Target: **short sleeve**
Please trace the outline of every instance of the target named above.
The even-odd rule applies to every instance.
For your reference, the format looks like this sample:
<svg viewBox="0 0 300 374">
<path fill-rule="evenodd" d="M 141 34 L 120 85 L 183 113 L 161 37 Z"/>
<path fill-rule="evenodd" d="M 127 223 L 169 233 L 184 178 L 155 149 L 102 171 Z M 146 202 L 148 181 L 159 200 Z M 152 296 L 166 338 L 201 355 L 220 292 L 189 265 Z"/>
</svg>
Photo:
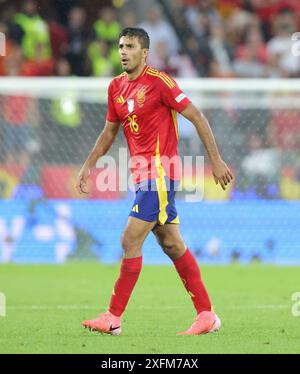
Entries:
<svg viewBox="0 0 300 374">
<path fill-rule="evenodd" d="M 111 82 L 108 88 L 108 109 L 106 119 L 110 122 L 119 122 L 119 118 L 115 109 L 113 94 L 112 82 Z"/>
<path fill-rule="evenodd" d="M 191 101 L 189 99 L 179 87 L 175 81 L 167 75 L 163 73 L 164 78 L 159 80 L 161 87 L 161 99 L 164 104 L 169 107 L 176 110 L 178 112 L 182 112 Z"/>
</svg>

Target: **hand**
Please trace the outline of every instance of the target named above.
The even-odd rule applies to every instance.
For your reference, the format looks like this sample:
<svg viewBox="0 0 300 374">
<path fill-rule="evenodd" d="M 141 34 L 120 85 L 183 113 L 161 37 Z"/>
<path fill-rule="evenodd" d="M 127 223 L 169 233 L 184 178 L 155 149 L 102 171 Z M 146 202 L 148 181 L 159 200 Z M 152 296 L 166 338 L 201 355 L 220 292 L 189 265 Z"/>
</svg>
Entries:
<svg viewBox="0 0 300 374">
<path fill-rule="evenodd" d="M 223 190 L 227 190 L 226 189 L 227 184 L 229 184 L 233 178 L 233 176 L 231 172 L 225 162 L 222 159 L 217 162 L 213 164 L 212 171 L 216 184 L 220 183 L 221 187 L 222 185 Z"/>
<path fill-rule="evenodd" d="M 87 166 L 83 166 L 80 171 L 78 175 L 76 184 L 76 188 L 79 193 L 80 194 L 85 193 L 83 194 L 88 194 L 89 192 L 87 189 L 87 181 L 90 174 L 90 170 Z"/>
</svg>

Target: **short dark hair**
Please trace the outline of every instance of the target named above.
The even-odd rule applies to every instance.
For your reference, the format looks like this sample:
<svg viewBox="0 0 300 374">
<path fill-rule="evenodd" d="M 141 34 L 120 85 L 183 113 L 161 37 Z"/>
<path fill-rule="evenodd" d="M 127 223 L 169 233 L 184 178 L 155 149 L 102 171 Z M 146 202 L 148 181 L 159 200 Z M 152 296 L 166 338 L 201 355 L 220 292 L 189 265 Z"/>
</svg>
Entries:
<svg viewBox="0 0 300 374">
<path fill-rule="evenodd" d="M 144 48 L 149 49 L 150 45 L 150 39 L 148 34 L 144 29 L 140 28 L 133 27 L 129 27 L 122 30 L 119 36 L 119 40 L 122 36 L 137 37 L 142 48 Z"/>
</svg>

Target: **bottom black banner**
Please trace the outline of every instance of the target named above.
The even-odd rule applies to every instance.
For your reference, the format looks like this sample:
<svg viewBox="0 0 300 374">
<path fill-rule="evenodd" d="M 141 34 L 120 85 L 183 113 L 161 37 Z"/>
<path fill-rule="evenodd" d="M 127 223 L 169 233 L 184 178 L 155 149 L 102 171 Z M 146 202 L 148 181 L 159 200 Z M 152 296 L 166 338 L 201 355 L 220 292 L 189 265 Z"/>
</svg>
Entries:
<svg viewBox="0 0 300 374">
<path fill-rule="evenodd" d="M 274 367 L 278 368 L 286 368 L 293 365 L 299 367 L 300 363 L 300 355 L 200 355 L 168 355 L 164 354 L 160 355 L 142 354 L 138 355 L 130 354 L 103 355 L 99 354 L 87 355 L 43 355 L 14 355 L 10 355 L 0 355 L 1 368 L 5 368 L 9 369 L 22 367 L 23 369 L 28 368 L 46 369 L 48 370 L 61 368 L 68 369 L 81 369 L 92 368 L 100 370 L 107 370 L 120 369 L 129 372 L 134 372 L 140 369 L 164 370 L 169 369 L 200 370 L 204 368 L 215 369 L 219 368 L 224 369 L 249 369 L 260 368 L 263 366 L 270 368 Z"/>
</svg>

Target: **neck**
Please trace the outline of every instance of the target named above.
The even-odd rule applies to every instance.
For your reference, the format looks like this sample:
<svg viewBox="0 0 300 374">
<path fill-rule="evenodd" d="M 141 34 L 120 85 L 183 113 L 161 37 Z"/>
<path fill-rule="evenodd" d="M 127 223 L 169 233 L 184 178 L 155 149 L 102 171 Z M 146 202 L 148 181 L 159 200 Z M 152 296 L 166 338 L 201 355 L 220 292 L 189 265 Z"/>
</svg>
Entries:
<svg viewBox="0 0 300 374">
<path fill-rule="evenodd" d="M 128 80 L 133 80 L 137 78 L 142 72 L 145 66 L 144 62 L 143 64 L 142 64 L 136 68 L 133 72 L 129 73 L 127 73 L 128 77 Z"/>
</svg>

